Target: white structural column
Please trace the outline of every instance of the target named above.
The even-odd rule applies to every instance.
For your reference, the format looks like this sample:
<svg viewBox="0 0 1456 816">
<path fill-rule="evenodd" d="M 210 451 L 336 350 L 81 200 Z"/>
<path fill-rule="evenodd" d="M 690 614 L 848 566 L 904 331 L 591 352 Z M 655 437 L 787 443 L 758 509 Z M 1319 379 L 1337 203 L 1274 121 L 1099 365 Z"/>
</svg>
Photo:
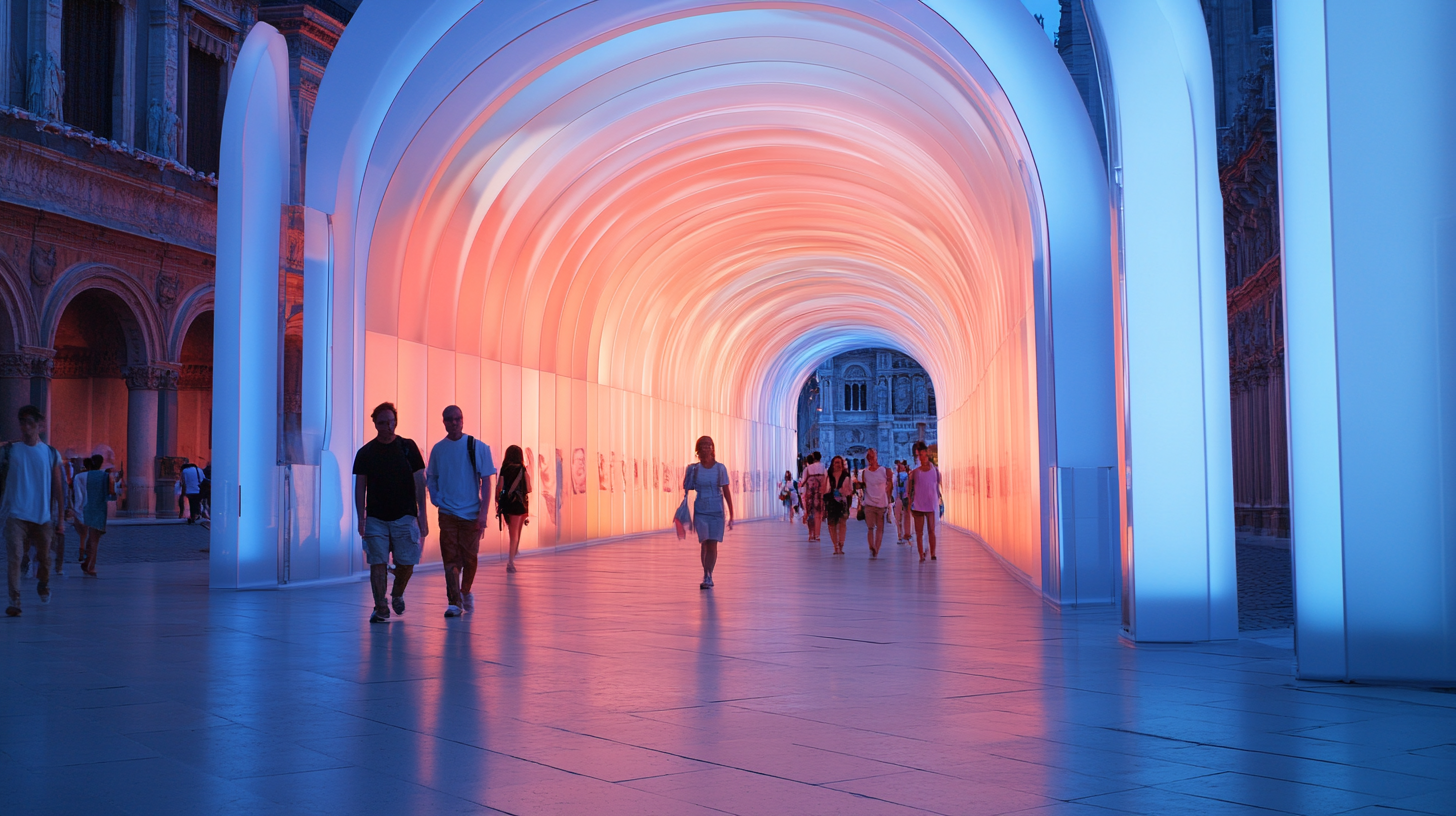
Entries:
<svg viewBox="0 0 1456 816">
<path fill-rule="evenodd" d="M 240 52 L 230 84 L 224 121 L 219 182 L 214 369 L 213 520 L 211 554 L 211 586 L 218 587 L 277 585 L 279 502 L 277 452 L 278 323 L 280 220 L 290 162 L 287 52 L 284 39 L 273 27 L 261 22 L 253 27 Z"/>
<path fill-rule="evenodd" d="M 1346 677 L 1343 533 L 1340 482 L 1338 382 L 1336 363 L 1325 28 L 1323 0 L 1285 0 L 1276 7 L 1279 156 L 1282 224 L 1286 359 L 1289 424 L 1291 524 L 1298 546 L 1294 549 L 1296 592 L 1297 659 L 1300 676 L 1315 678 Z"/>
<path fill-rule="evenodd" d="M 1202 15 L 1196 0 L 1103 0 L 1088 6 L 1108 107 L 1109 145 L 1117 236 L 1119 409 L 1124 575 L 1124 627 L 1138 641 L 1197 641 L 1237 637 L 1237 595 L 1233 537 L 1231 456 L 1221 196 L 1218 188 L 1211 65 Z"/>
<path fill-rule="evenodd" d="M 1349 0 L 1282 0 L 1276 7 L 1291 444 L 1291 487 L 1299 672 L 1302 677 L 1340 680 L 1448 683 L 1456 679 L 1456 331 L 1456 142 L 1450 135 L 1456 116 L 1456 58 L 1444 36 L 1456 23 L 1456 5 L 1444 0 L 1415 0 L 1393 15 L 1388 7 Z"/>
</svg>

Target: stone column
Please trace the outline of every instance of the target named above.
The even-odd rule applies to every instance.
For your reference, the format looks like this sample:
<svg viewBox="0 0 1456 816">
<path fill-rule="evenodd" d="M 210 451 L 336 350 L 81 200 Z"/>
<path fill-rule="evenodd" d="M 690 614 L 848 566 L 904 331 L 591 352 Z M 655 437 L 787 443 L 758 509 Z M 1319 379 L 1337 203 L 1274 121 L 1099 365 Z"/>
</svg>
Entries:
<svg viewBox="0 0 1456 816">
<path fill-rule="evenodd" d="M 31 389 L 30 374 L 32 367 L 25 353 L 16 353 L 0 354 L 0 439 L 7 440 L 19 439 L 19 429 L 17 417 L 18 409 L 29 402 Z"/>
<path fill-rule="evenodd" d="M 158 446 L 158 394 L 164 383 L 169 382 L 175 390 L 176 370 L 157 366 L 135 366 L 124 369 L 125 380 L 129 391 L 126 478 L 127 495 L 125 508 L 121 515 L 128 517 L 150 517 L 155 515 L 155 465 Z"/>
<path fill-rule="evenodd" d="M 178 430 L 178 388 L 180 377 L 180 366 L 155 366 L 158 370 L 156 452 L 159 459 L 177 456 Z M 170 516 L 175 509 L 175 473 L 178 467 L 175 462 L 166 468 L 156 468 L 155 477 L 156 508 L 159 515 Z"/>
<path fill-rule="evenodd" d="M 20 407 L 27 404 L 34 404 L 49 416 L 49 389 L 53 366 L 53 350 L 25 346 L 21 351 L 0 354 L 0 439 L 11 440 L 20 438 L 17 414 Z M 44 436 L 49 437 L 48 431 Z"/>
<path fill-rule="evenodd" d="M 34 347 L 24 347 L 23 352 L 30 359 L 31 371 L 29 403 L 39 408 L 43 414 L 50 418 L 51 412 L 51 384 L 54 368 L 54 350 Z M 50 436 L 50 425 L 47 421 L 41 437 L 49 442 Z"/>
</svg>

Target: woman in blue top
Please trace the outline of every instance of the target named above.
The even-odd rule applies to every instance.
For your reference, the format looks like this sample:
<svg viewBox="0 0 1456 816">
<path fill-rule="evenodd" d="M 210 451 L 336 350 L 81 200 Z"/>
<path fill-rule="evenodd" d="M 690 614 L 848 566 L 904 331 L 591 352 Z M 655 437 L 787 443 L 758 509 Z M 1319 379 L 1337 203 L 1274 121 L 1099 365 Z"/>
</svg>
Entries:
<svg viewBox="0 0 1456 816">
<path fill-rule="evenodd" d="M 687 467 L 682 488 L 696 491 L 693 518 L 694 526 L 700 541 L 701 558 L 704 576 L 699 588 L 708 589 L 713 586 L 712 572 L 717 561 L 717 548 L 725 533 L 724 507 L 727 507 L 726 530 L 732 530 L 734 509 L 729 488 L 730 480 L 726 466 L 716 461 L 714 440 L 707 436 L 702 436 L 697 441 L 695 448 L 699 462 Z"/>
</svg>

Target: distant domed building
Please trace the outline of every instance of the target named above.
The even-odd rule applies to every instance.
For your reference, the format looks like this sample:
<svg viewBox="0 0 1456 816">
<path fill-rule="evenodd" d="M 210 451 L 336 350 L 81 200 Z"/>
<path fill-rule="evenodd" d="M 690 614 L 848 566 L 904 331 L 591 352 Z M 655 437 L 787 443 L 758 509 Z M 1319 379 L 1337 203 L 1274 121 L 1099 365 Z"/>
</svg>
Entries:
<svg viewBox="0 0 1456 816">
<path fill-rule="evenodd" d="M 866 450 L 877 447 L 882 462 L 911 458 L 911 446 L 920 439 L 933 446 L 937 442 L 935 393 L 929 374 L 911 357 L 890 349 L 872 348 L 843 353 L 822 363 L 801 390 L 798 409 L 800 455 L 819 449 L 827 459 L 836 454 L 845 456 L 853 467 L 864 467 Z"/>
</svg>

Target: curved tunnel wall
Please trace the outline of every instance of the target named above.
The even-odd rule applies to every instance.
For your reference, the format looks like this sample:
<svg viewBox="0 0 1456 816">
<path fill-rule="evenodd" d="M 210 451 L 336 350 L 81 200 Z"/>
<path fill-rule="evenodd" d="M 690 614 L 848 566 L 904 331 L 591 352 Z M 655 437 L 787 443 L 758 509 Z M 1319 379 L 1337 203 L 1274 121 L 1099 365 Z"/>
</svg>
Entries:
<svg viewBox="0 0 1456 816">
<path fill-rule="evenodd" d="M 1089 127 L 1057 105 L 1080 103 L 1045 40 L 1015 2 L 950 3 L 944 17 L 919 2 L 725 3 L 681 2 L 551 3 L 508 13 L 495 3 L 437 3 L 416 15 L 361 11 L 341 42 L 320 94 L 310 148 L 307 281 L 305 433 L 320 450 L 319 577 L 357 568 L 347 487 L 352 450 L 371 434 L 365 416 L 375 402 L 391 399 L 401 407 L 401 432 L 428 444 L 439 437 L 438 411 L 454 401 L 499 455 L 507 443 L 531 447 L 539 482 L 529 548 L 662 528 L 669 517 L 695 436 L 713 434 L 725 463 L 741 474 L 734 494 L 741 518 L 768 514 L 776 504 L 769 481 L 792 464 L 794 398 L 805 377 L 823 357 L 863 345 L 893 346 L 923 361 L 936 383 L 948 521 L 978 532 L 1033 583 L 1041 581 L 1047 525 L 1043 477 L 1058 448 L 1049 325 L 1048 213 L 1060 209 L 1068 279 L 1106 274 L 1105 188 L 1087 171 L 1049 192 L 1001 80 L 1046 85 L 1026 64 L 1061 71 L 1038 126 L 1082 125 L 1060 141 L 1083 153 L 1048 160 L 1089 169 L 1096 149 Z M 1009 41 L 990 48 L 1028 53 L 996 77 L 959 33 L 977 24 Z"/>
</svg>

